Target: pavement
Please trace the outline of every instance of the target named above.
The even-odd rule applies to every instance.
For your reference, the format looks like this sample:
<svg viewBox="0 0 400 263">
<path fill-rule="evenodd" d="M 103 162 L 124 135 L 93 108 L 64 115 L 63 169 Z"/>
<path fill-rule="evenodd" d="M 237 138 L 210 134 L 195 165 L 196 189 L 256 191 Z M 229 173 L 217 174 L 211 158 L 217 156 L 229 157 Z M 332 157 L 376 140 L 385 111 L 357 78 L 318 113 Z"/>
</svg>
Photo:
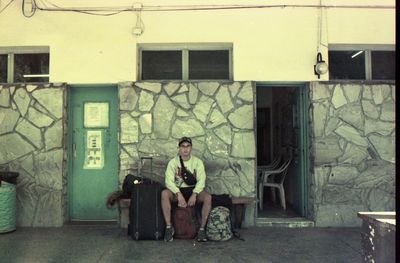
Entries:
<svg viewBox="0 0 400 263">
<path fill-rule="evenodd" d="M 115 225 L 66 225 L 59 228 L 31 228 L 19 227 L 16 231 L 5 234 L 0 234 L 0 263 L 53 263 L 71 262 L 75 263 L 134 262 L 159 262 L 184 263 L 199 262 L 203 263 L 214 262 L 277 262 L 281 263 L 306 262 L 328 263 L 333 262 L 361 262 L 361 228 L 320 228 L 316 227 L 300 228 L 254 227 L 240 229 L 241 236 L 245 241 L 235 239 L 223 242 L 206 242 L 200 243 L 193 240 L 176 240 L 172 242 L 156 241 L 135 241 L 126 235 L 126 229 L 122 229 Z"/>
</svg>

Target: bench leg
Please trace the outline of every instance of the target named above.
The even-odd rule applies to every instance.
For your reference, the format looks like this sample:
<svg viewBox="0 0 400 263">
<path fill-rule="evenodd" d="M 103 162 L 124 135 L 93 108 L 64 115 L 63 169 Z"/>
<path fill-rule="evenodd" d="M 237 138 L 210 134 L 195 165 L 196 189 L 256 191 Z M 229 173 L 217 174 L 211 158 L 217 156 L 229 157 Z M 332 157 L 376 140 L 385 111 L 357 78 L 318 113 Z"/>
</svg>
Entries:
<svg viewBox="0 0 400 263">
<path fill-rule="evenodd" d="M 243 219 L 245 211 L 245 205 L 243 204 L 235 204 L 234 207 L 235 211 L 234 216 L 235 214 L 234 229 L 240 229 L 242 224 Z"/>
</svg>

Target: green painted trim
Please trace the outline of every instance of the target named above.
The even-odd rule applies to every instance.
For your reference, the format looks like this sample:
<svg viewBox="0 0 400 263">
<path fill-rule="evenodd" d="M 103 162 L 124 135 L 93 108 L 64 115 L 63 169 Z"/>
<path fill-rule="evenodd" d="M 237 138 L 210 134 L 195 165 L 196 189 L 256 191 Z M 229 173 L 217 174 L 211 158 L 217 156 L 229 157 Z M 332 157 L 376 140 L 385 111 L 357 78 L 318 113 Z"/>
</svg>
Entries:
<svg viewBox="0 0 400 263">
<path fill-rule="evenodd" d="M 302 203 L 301 212 L 301 216 L 308 218 L 309 217 L 308 213 L 309 195 L 309 187 L 310 175 L 309 171 L 310 163 L 310 152 L 309 148 L 310 144 L 309 131 L 309 111 L 308 111 L 310 103 L 309 96 L 309 83 L 301 82 L 292 82 L 288 83 L 284 82 L 256 82 L 256 86 L 255 90 L 260 87 L 263 88 L 289 87 L 293 87 L 298 89 L 299 102 L 300 106 L 299 118 L 300 122 L 301 152 L 300 160 L 301 164 L 301 188 L 302 196 L 301 205 Z M 258 208 L 256 203 L 255 214 L 255 218 L 259 217 L 258 216 Z M 256 192 L 257 190 L 257 181 L 256 183 Z M 255 116 L 256 119 L 256 113 Z"/>
<path fill-rule="evenodd" d="M 301 168 L 302 178 L 303 183 L 302 184 L 302 206 L 301 212 L 302 210 L 302 216 L 308 217 L 309 188 L 309 181 L 310 177 L 309 170 L 310 157 L 309 152 L 310 139 L 308 135 L 309 135 L 309 102 L 310 104 L 309 97 L 309 85 L 304 85 L 300 91 L 300 121 L 301 145 L 302 153 L 301 160 L 302 164 Z"/>
</svg>

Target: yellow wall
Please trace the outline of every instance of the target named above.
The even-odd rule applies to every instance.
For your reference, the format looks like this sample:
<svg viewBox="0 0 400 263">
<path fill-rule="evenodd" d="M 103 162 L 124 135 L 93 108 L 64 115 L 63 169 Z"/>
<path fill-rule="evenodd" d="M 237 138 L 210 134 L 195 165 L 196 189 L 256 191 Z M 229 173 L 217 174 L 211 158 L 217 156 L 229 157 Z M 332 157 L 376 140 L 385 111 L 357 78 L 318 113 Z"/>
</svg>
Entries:
<svg viewBox="0 0 400 263">
<path fill-rule="evenodd" d="M 95 16 L 69 12 L 49 12 L 37 10 L 33 17 L 25 18 L 21 12 L 21 0 L 16 0 L 4 12 L 0 13 L 0 46 L 26 46 L 39 45 L 50 46 L 50 82 L 87 83 L 113 83 L 123 81 L 136 81 L 136 43 L 183 43 L 228 42 L 233 43 L 233 72 L 234 80 L 277 81 L 307 81 L 316 80 L 313 70 L 316 58 L 318 38 L 318 18 L 320 13 L 318 8 L 295 7 L 254 9 L 196 11 L 142 12 L 142 17 L 145 27 L 144 35 L 136 37 L 131 34 L 132 29 L 136 22 L 136 15 L 132 12 L 125 12 L 112 16 Z M 395 44 L 395 9 L 326 8 L 322 13 L 322 44 Z M 303 4 L 318 5 L 320 1 L 316 0 L 281 1 L 165 1 L 143 1 L 144 6 L 184 4 L 208 4 L 212 3 L 223 4 Z M 395 6 L 395 0 L 377 0 L 373 1 L 359 0 L 345 1 L 335 0 L 325 1 L 321 4 L 330 5 L 342 4 L 371 5 L 384 5 Z M 75 5 L 87 6 L 94 1 L 85 0 L 79 1 L 53 0 L 58 6 Z M 96 1 L 96 6 L 112 5 L 117 6 L 131 5 L 132 1 Z M 327 60 L 327 48 L 322 46 L 323 59 Z M 1 1 L 0 11 L 8 1 Z M 326 73 L 321 79 L 328 78 Z"/>
</svg>

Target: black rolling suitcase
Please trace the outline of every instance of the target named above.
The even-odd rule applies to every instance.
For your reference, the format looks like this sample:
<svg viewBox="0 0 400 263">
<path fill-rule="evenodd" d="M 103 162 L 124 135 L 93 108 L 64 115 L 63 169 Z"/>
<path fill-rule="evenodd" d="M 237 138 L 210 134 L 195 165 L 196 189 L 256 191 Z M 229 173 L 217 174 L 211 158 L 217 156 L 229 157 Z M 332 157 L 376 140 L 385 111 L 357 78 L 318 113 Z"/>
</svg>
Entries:
<svg viewBox="0 0 400 263">
<path fill-rule="evenodd" d="M 134 240 L 159 240 L 163 238 L 165 228 L 165 224 L 162 213 L 161 204 L 161 193 L 163 186 L 157 182 L 146 182 L 134 185 L 131 198 L 130 211 L 129 215 L 130 223 L 128 227 L 129 233 Z M 152 159 L 148 157 L 141 158 L 141 162 L 145 159 L 150 160 L 152 171 Z"/>
</svg>

